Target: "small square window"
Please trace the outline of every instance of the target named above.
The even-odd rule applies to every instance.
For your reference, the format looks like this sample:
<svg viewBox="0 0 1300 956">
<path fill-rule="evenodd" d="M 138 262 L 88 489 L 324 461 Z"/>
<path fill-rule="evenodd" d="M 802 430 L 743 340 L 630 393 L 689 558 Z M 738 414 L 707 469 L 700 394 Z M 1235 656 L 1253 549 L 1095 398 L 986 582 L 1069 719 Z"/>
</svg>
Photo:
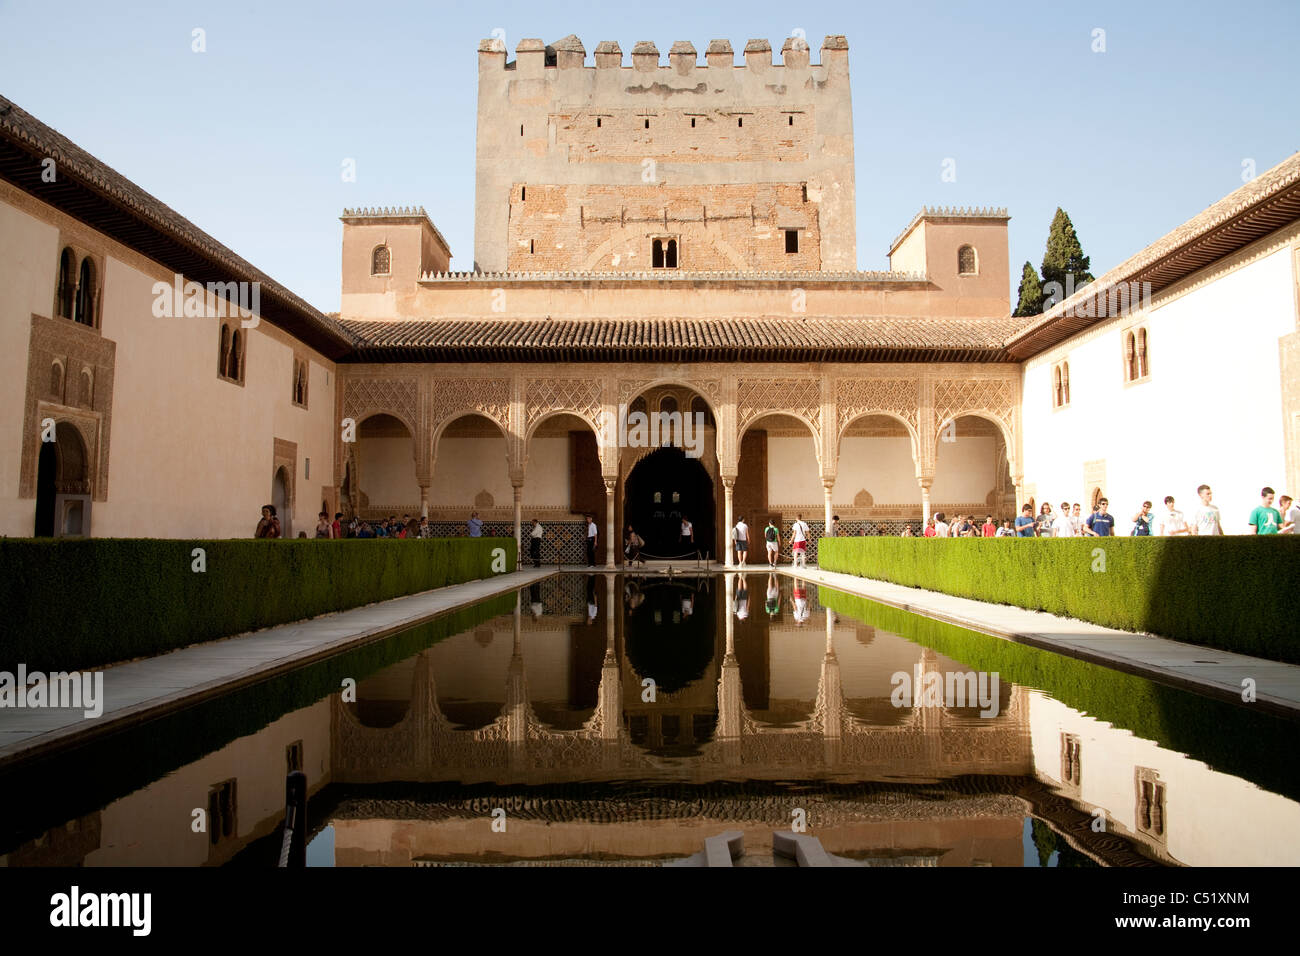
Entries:
<svg viewBox="0 0 1300 956">
<path fill-rule="evenodd" d="M 785 252 L 788 254 L 797 254 L 799 251 L 799 235 L 798 230 L 792 229 L 788 229 L 784 231 L 785 245 Z"/>
</svg>

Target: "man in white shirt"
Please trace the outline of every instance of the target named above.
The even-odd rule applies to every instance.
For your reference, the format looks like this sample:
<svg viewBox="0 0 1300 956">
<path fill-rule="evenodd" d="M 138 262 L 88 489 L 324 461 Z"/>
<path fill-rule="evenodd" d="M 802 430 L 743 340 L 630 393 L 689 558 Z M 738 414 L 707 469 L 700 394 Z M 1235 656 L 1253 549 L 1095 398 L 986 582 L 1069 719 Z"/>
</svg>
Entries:
<svg viewBox="0 0 1300 956">
<path fill-rule="evenodd" d="M 791 530 L 792 554 L 792 565 L 806 567 L 807 551 L 810 530 L 808 526 L 803 520 L 801 515 L 797 515 L 796 520 L 793 524 Z"/>
<path fill-rule="evenodd" d="M 1173 496 L 1167 496 L 1164 500 L 1167 510 L 1165 514 L 1161 515 L 1157 523 L 1156 536 L 1181 536 L 1191 534 L 1190 530 L 1182 512 L 1175 509 L 1175 500 Z"/>
<path fill-rule="evenodd" d="M 597 527 L 592 516 L 587 514 L 587 527 L 586 538 L 587 560 L 589 567 L 595 567 L 596 561 Z"/>
<path fill-rule="evenodd" d="M 530 556 L 536 569 L 541 566 L 541 551 L 544 533 L 544 530 L 537 518 L 533 518 L 530 536 Z"/>
<path fill-rule="evenodd" d="M 694 550 L 693 525 L 686 516 L 683 516 L 680 531 L 679 546 L 685 549 L 687 553 Z"/>
<path fill-rule="evenodd" d="M 1201 503 L 1194 512 L 1190 533 L 1198 535 L 1223 535 L 1223 531 L 1221 525 L 1219 509 L 1212 502 L 1212 491 L 1209 485 L 1203 484 L 1197 488 Z"/>
<path fill-rule="evenodd" d="M 942 513 L 935 514 L 935 537 L 940 538 L 945 538 L 949 537 L 950 528 L 944 519 L 945 515 Z"/>
<path fill-rule="evenodd" d="M 1078 532 L 1070 513 L 1070 507 L 1068 502 L 1062 502 L 1060 513 L 1052 526 L 1053 537 L 1071 537 L 1078 536 Z"/>
<path fill-rule="evenodd" d="M 1296 523 L 1300 521 L 1300 503 L 1294 502 L 1290 496 L 1282 495 L 1279 501 L 1283 524 L 1279 534 L 1300 534 L 1296 529 Z"/>
<path fill-rule="evenodd" d="M 732 530 L 732 538 L 737 557 L 737 564 L 745 567 L 748 547 L 748 527 L 742 515 Z"/>
</svg>

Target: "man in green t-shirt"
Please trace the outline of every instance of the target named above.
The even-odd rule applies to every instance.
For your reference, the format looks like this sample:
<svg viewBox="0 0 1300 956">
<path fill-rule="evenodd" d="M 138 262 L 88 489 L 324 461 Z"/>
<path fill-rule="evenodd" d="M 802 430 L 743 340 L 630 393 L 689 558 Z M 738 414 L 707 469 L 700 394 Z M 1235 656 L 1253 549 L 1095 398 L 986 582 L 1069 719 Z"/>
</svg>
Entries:
<svg viewBox="0 0 1300 956">
<path fill-rule="evenodd" d="M 1261 505 L 1252 510 L 1249 520 L 1249 524 L 1253 534 L 1262 535 L 1277 535 L 1282 529 L 1281 515 L 1272 505 L 1275 493 L 1271 487 L 1264 487 L 1261 492 Z"/>
</svg>

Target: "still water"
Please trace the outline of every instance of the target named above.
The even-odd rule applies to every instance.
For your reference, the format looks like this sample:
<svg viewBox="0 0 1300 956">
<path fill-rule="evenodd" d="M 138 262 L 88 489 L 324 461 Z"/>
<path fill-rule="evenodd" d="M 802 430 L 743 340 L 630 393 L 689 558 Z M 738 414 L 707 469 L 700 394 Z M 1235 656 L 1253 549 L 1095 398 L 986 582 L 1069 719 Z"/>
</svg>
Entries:
<svg viewBox="0 0 1300 956">
<path fill-rule="evenodd" d="M 774 830 L 804 825 L 832 853 L 875 866 L 1295 865 L 1300 862 L 1300 781 L 1286 759 L 1297 724 L 912 615 L 782 575 L 762 573 L 699 576 L 557 575 L 530 587 L 4 776 L 7 809 L 0 823 L 0 863 L 11 865 L 275 865 L 287 770 L 305 770 L 310 789 L 308 865 L 647 865 L 690 855 L 723 829 L 744 829 L 752 861 Z"/>
</svg>

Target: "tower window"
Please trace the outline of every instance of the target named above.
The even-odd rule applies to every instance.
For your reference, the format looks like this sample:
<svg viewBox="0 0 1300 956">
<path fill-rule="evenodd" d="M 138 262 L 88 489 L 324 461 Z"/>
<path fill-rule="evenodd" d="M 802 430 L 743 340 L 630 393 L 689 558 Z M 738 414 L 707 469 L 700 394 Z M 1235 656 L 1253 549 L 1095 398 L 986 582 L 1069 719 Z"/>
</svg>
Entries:
<svg viewBox="0 0 1300 956">
<path fill-rule="evenodd" d="M 652 244 L 652 268 L 674 269 L 678 267 L 678 253 L 677 240 L 673 238 L 655 238 Z"/>
<path fill-rule="evenodd" d="M 797 229 L 788 229 L 784 231 L 785 243 L 785 252 L 788 254 L 797 254 L 799 251 L 799 234 Z"/>
<path fill-rule="evenodd" d="M 1140 382 L 1149 375 L 1147 336 L 1147 331 L 1143 326 L 1125 331 L 1123 338 L 1125 377 L 1127 383 Z"/>
<path fill-rule="evenodd" d="M 602 118 L 597 116 L 596 121 L 596 126 L 597 128 L 601 128 L 602 124 Z"/>
<path fill-rule="evenodd" d="M 530 239 L 530 254 L 535 254 L 535 240 Z"/>
<path fill-rule="evenodd" d="M 373 250 L 372 257 L 372 275 L 378 276 L 383 275 L 389 275 L 391 271 L 391 254 L 389 248 L 385 245 L 380 245 Z"/>
<path fill-rule="evenodd" d="M 691 123 L 690 124 L 692 128 L 696 128 L 696 118 L 692 117 L 691 119 Z"/>
<path fill-rule="evenodd" d="M 743 127 L 743 117 L 738 117 L 738 127 Z"/>
<path fill-rule="evenodd" d="M 60 317 L 72 319 L 73 300 L 76 286 L 74 275 L 74 254 L 70 248 L 65 248 L 61 254 L 59 271 L 57 313 Z"/>
<path fill-rule="evenodd" d="M 650 125 L 649 119 L 645 119 L 644 122 L 644 127 L 645 129 L 649 129 Z"/>
<path fill-rule="evenodd" d="M 521 123 L 520 130 L 520 137 L 524 136 L 524 127 Z"/>
<path fill-rule="evenodd" d="M 958 253 L 958 273 L 961 275 L 971 275 L 976 274 L 977 270 L 976 252 L 970 245 L 966 245 L 959 248 Z"/>
<path fill-rule="evenodd" d="M 526 201 L 526 186 L 521 187 L 521 201 Z"/>
</svg>

